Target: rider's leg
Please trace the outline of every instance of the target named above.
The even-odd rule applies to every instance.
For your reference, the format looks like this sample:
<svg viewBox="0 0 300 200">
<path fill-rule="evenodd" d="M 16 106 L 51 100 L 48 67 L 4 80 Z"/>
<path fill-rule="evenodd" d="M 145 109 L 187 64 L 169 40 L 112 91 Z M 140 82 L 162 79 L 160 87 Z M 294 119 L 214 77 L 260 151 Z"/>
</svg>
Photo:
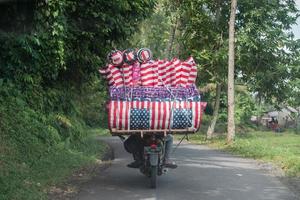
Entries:
<svg viewBox="0 0 300 200">
<path fill-rule="evenodd" d="M 142 164 L 143 148 L 143 142 L 141 138 L 137 135 L 131 135 L 131 137 L 130 135 L 126 141 L 125 139 L 124 146 L 126 150 L 126 151 L 133 154 L 134 162 L 131 163 L 126 166 L 133 168 L 137 168 Z"/>
<path fill-rule="evenodd" d="M 175 168 L 178 166 L 175 163 L 170 160 L 170 155 L 172 150 L 173 142 L 173 136 L 170 134 L 168 134 L 165 141 L 166 142 L 165 145 L 165 156 L 164 163 L 166 167 L 171 168 Z"/>
<path fill-rule="evenodd" d="M 165 160 L 169 160 L 171 151 L 172 151 L 173 140 L 173 136 L 170 134 L 168 134 L 165 141 L 166 142 L 165 145 Z"/>
</svg>

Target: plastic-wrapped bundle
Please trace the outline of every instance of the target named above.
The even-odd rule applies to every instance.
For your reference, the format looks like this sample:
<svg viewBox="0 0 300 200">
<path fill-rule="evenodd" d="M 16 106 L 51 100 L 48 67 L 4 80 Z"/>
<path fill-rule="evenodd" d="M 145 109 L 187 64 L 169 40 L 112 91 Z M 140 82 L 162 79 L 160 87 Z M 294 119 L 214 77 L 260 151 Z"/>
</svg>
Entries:
<svg viewBox="0 0 300 200">
<path fill-rule="evenodd" d="M 151 86 L 153 87 L 158 85 L 158 75 L 157 66 L 157 62 L 146 62 L 148 63 L 141 64 L 140 70 L 141 80 L 141 85 L 144 86 Z"/>
<path fill-rule="evenodd" d="M 173 68 L 173 62 L 167 61 L 166 62 L 164 66 L 165 68 L 163 72 L 164 75 L 161 78 L 162 81 L 164 86 L 168 86 L 168 88 L 171 84 L 171 75 Z"/>
<path fill-rule="evenodd" d="M 124 85 L 123 79 L 123 75 L 119 67 L 117 67 L 113 65 L 108 65 L 109 75 L 112 80 L 113 85 L 117 87 L 120 87 Z"/>
<path fill-rule="evenodd" d="M 188 83 L 188 80 L 191 72 L 192 66 L 190 63 L 185 61 L 186 62 L 181 62 L 181 63 L 176 69 L 176 80 L 175 85 L 177 86 L 186 87 L 191 84 Z"/>
<path fill-rule="evenodd" d="M 172 70 L 171 70 L 169 82 L 166 82 L 167 87 L 169 85 L 173 87 L 178 86 L 180 85 L 176 85 L 177 83 L 177 73 L 176 75 L 177 71 L 179 74 L 180 72 L 181 61 L 179 59 L 175 58 L 174 60 L 173 58 L 172 65 Z"/>
<path fill-rule="evenodd" d="M 169 62 L 168 62 L 165 60 L 160 60 L 157 62 L 158 66 L 157 65 L 158 72 L 157 70 L 158 74 L 158 86 L 164 86 L 163 77 L 165 77 L 166 71 L 167 66 Z"/>
<path fill-rule="evenodd" d="M 203 112 L 199 98 L 195 98 L 187 101 L 164 99 L 164 100 L 157 99 L 155 100 L 143 99 L 135 99 L 131 101 L 115 100 L 109 102 L 109 126 L 111 130 L 136 130 L 145 129 L 149 130 L 170 129 L 182 129 L 191 128 L 195 130 L 199 129 L 201 116 Z"/>
<path fill-rule="evenodd" d="M 136 62 L 136 64 L 135 62 L 132 66 L 132 84 L 133 86 L 137 86 L 140 85 L 141 81 L 140 83 L 140 75 L 141 77 L 140 72 L 140 64 Z"/>
<path fill-rule="evenodd" d="M 108 81 L 108 85 L 112 87 L 114 86 L 114 83 L 112 75 L 109 70 L 107 65 L 106 67 L 102 68 L 99 69 L 99 73 L 104 76 L 107 81 Z"/>
<path fill-rule="evenodd" d="M 106 77 L 109 81 L 109 85 L 117 87 L 133 85 L 135 86 L 140 85 L 147 87 L 156 87 L 160 86 L 169 87 L 186 87 L 195 83 L 197 76 L 197 68 L 193 58 L 191 57 L 185 61 L 181 61 L 175 57 L 172 61 L 163 60 L 155 61 L 149 61 L 142 64 L 136 62 L 131 65 L 127 64 L 118 67 L 113 65 L 109 65 L 107 69 L 107 73 L 101 73 L 106 75 Z"/>
<path fill-rule="evenodd" d="M 124 85 L 127 86 L 132 85 L 132 81 L 133 67 L 132 65 L 123 65 L 123 66 L 120 70 L 123 76 L 124 80 Z"/>
<path fill-rule="evenodd" d="M 187 83 L 188 85 L 195 84 L 197 76 L 197 67 L 195 62 L 193 58 L 194 57 L 191 57 L 185 62 L 191 66 L 190 69 L 190 71 L 188 79 L 188 83 Z"/>
</svg>

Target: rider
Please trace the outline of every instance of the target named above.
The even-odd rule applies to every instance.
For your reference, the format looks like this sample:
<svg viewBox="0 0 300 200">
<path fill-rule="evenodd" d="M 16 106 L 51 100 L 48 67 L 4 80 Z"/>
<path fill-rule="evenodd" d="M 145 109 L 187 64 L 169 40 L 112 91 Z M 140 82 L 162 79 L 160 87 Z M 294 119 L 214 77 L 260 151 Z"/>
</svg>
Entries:
<svg viewBox="0 0 300 200">
<path fill-rule="evenodd" d="M 144 140 L 138 135 L 131 135 L 125 140 L 124 145 L 126 151 L 133 154 L 134 161 L 126 166 L 133 168 L 139 168 L 143 163 L 144 145 L 145 147 Z M 165 152 L 164 159 L 163 163 L 165 167 L 170 168 L 176 168 L 177 166 L 175 163 L 170 160 L 170 154 L 172 149 L 173 141 L 173 136 L 170 134 L 168 134 L 165 141 Z"/>
</svg>

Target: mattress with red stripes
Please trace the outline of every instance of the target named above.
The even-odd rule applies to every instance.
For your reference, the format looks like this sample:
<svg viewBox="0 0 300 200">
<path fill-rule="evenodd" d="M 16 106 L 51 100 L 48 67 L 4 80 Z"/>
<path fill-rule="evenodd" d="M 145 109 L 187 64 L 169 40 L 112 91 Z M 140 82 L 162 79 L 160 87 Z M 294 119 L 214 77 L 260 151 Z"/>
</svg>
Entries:
<svg viewBox="0 0 300 200">
<path fill-rule="evenodd" d="M 195 131 L 199 129 L 203 112 L 204 108 L 205 110 L 206 103 L 200 101 L 200 98 L 193 98 L 188 100 L 154 99 L 150 99 L 136 98 L 132 100 L 111 100 L 109 103 L 109 112 L 108 121 L 110 130 L 139 130 L 176 129 L 185 129 L 189 128 L 195 130 Z"/>
</svg>

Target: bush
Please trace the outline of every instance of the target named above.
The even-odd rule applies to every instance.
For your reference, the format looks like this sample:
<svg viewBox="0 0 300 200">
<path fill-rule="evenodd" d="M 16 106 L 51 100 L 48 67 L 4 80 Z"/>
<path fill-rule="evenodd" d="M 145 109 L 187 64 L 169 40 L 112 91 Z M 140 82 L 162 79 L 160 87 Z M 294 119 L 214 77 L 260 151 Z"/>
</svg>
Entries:
<svg viewBox="0 0 300 200">
<path fill-rule="evenodd" d="M 22 93 L 14 84 L 5 82 L 1 84 L 0 93 L 0 199 L 43 199 L 44 197 L 40 182 L 60 178 L 60 175 L 53 175 L 57 167 L 61 167 L 56 171 L 59 171 L 63 174 L 68 172 L 75 167 L 78 167 L 85 162 L 86 158 L 81 155 L 73 152 L 77 149 L 81 151 L 83 149 L 78 149 L 76 144 L 80 144 L 86 135 L 86 127 L 84 122 L 74 114 L 72 115 L 61 112 L 46 112 L 41 109 L 35 109 L 31 106 L 34 101 L 32 98 L 28 99 L 28 96 L 35 96 L 34 100 L 42 104 L 33 106 L 36 108 L 44 108 L 44 99 L 38 95 L 29 95 L 30 93 L 35 94 L 37 91 L 27 91 Z M 92 149 L 96 149 L 94 143 Z M 66 105 L 59 104 L 63 107 Z"/>
</svg>

